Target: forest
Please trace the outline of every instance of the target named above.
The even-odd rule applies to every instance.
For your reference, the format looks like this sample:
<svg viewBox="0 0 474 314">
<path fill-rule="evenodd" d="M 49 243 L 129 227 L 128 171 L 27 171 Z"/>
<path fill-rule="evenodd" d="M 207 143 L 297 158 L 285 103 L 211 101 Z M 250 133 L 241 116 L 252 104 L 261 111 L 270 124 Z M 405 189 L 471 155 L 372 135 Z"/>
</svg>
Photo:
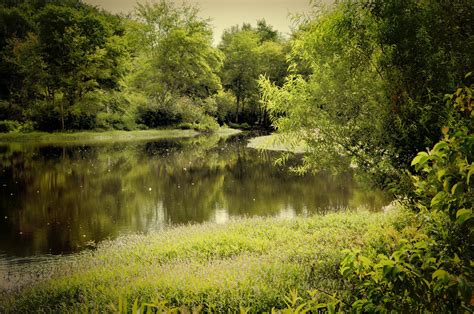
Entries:
<svg viewBox="0 0 474 314">
<path fill-rule="evenodd" d="M 77 254 L 72 260 L 60 261 L 37 273 L 34 267 L 25 271 L 35 284 L 0 293 L 0 312 L 75 312 L 106 311 L 123 313 L 190 312 L 355 313 L 416 312 L 467 313 L 474 311 L 473 228 L 474 174 L 474 0 L 340 0 L 328 5 L 321 1 L 311 1 L 311 12 L 292 16 L 295 26 L 287 37 L 264 19 L 227 28 L 215 44 L 211 19 L 202 18 L 198 6 L 166 0 L 138 3 L 133 14 L 116 15 L 78 0 L 0 0 L 0 131 L 5 139 L 45 132 L 56 134 L 84 132 L 172 130 L 195 130 L 207 138 L 156 147 L 150 144 L 129 148 L 88 148 L 103 177 L 113 167 L 126 169 L 126 177 L 115 173 L 106 199 L 101 196 L 101 182 L 94 181 L 97 199 L 114 206 L 118 192 L 133 200 L 133 216 L 125 218 L 137 225 L 140 209 L 151 192 L 154 196 L 146 213 L 151 216 L 159 194 L 162 207 L 172 208 L 166 217 L 180 222 L 177 227 L 151 234 L 128 235 Z M 298 193 L 308 197 L 311 209 L 333 204 L 328 195 L 348 181 L 347 173 L 390 196 L 390 211 L 360 212 L 353 208 L 335 213 L 302 216 L 306 206 Z M 220 143 L 216 134 L 226 128 L 270 134 L 289 147 L 285 152 L 258 157 L 238 144 Z M 38 191 L 55 171 L 42 173 L 41 148 L 0 153 L 5 169 L 20 164 L 37 178 L 12 177 L 32 183 Z M 86 176 L 85 153 L 66 147 L 56 154 L 68 163 L 67 171 Z M 256 218 L 265 206 L 274 213 L 286 201 L 296 205 L 297 217 L 287 220 Z M 231 214 L 249 208 L 242 219 L 220 225 L 206 222 L 226 201 Z M 114 213 L 101 216 L 93 211 L 102 204 L 84 199 L 89 208 L 70 212 L 72 216 L 102 217 L 103 229 L 112 229 Z M 50 225 L 43 200 L 23 209 L 24 214 Z M 344 207 L 370 198 L 357 191 L 358 202 L 341 192 Z M 155 186 L 142 181 L 152 172 L 164 180 Z M 66 178 L 61 179 L 71 192 L 78 185 Z M 186 214 L 202 225 L 186 225 Z M 146 189 L 138 193 L 127 188 L 144 185 Z M 0 200 L 0 213 L 11 204 Z M 160 166 L 148 166 L 146 162 L 159 159 Z M 285 190 L 285 185 L 295 193 L 275 195 Z M 204 215 L 192 209 L 205 206 Z M 258 181 L 269 185 L 259 191 Z M 72 205 L 76 192 L 68 194 Z M 282 176 L 280 168 L 291 174 Z M 198 200 L 194 193 L 207 197 Z M 264 193 L 266 202 L 257 198 Z M 273 166 L 265 168 L 269 158 Z"/>
<path fill-rule="evenodd" d="M 26 132 L 36 130 L 44 131 L 99 130 L 131 130 L 164 127 L 195 128 L 205 130 L 212 130 L 223 124 L 243 124 L 244 128 L 270 126 L 268 115 L 259 101 L 258 78 L 263 74 L 276 84 L 281 85 L 287 73 L 286 53 L 289 49 L 289 42 L 262 19 L 255 27 L 245 23 L 226 30 L 218 47 L 213 47 L 210 21 L 199 17 L 197 8 L 187 4 L 180 6 L 167 2 L 139 5 L 134 18 L 114 15 L 77 1 L 68 1 L 25 1 L 18 5 L 18 1 L 4 1 L 1 11 L 2 30 L 1 39 L 1 130 Z"/>
</svg>

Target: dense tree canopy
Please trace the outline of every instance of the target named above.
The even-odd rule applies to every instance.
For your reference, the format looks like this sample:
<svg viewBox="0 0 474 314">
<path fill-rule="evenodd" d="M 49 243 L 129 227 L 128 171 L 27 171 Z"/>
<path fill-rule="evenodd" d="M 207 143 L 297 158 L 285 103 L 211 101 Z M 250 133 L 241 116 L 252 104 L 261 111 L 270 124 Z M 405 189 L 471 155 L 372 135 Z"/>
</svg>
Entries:
<svg viewBox="0 0 474 314">
<path fill-rule="evenodd" d="M 474 68 L 472 49 L 474 43 L 471 23 L 474 4 L 470 1 L 458 1 L 454 3 L 439 1 L 342 1 L 330 10 L 316 9 L 315 15 L 302 24 L 292 40 L 291 57 L 294 63 L 302 62 L 310 68 L 310 74 L 305 76 L 296 72 L 288 76 L 283 87 L 279 88 L 266 79 L 260 81 L 267 107 L 271 110 L 275 128 L 307 141 L 312 150 L 301 170 L 347 164 L 353 162 L 367 171 L 374 173 L 378 183 L 384 185 L 400 175 L 399 170 L 407 167 L 416 152 L 435 143 L 441 135 L 441 127 L 455 123 L 452 107 L 445 105 L 444 95 L 454 89 L 470 69 Z M 299 65 L 291 67 L 297 69 Z"/>
<path fill-rule="evenodd" d="M 238 124 L 240 118 L 246 122 L 262 124 L 266 117 L 266 112 L 260 108 L 259 101 L 259 92 L 257 82 L 260 75 L 265 75 L 271 81 L 277 84 L 281 84 L 286 74 L 287 66 L 285 55 L 286 51 L 286 43 L 277 32 L 263 20 L 259 20 L 256 28 L 244 23 L 241 27 L 237 25 L 225 31 L 222 37 L 219 47 L 223 52 L 225 56 L 225 61 L 221 76 L 224 88 L 233 92 L 236 98 L 235 120 Z"/>
<path fill-rule="evenodd" d="M 99 104 L 85 101 L 96 91 L 118 89 L 120 80 L 124 72 L 123 67 L 126 56 L 126 47 L 120 42 L 123 31 L 119 18 L 77 1 L 57 2 L 36 1 L 32 3 L 26 2 L 18 7 L 0 7 L 1 15 L 7 20 L 11 20 L 11 28 L 5 31 L 2 48 L 2 71 L 9 80 L 2 84 L 2 98 L 7 101 L 1 105 L 9 112 L 17 115 L 2 117 L 8 119 L 16 118 L 21 121 L 32 120 L 39 129 L 53 130 L 59 128 L 89 128 L 94 126 L 97 112 L 101 109 Z"/>
</svg>

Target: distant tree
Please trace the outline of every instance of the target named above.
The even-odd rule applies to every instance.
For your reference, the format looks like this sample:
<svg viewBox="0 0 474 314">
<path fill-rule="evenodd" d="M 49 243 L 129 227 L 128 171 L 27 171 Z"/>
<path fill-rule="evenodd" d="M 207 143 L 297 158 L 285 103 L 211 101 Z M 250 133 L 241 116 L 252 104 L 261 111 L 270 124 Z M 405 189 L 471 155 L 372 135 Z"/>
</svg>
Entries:
<svg viewBox="0 0 474 314">
<path fill-rule="evenodd" d="M 268 77 L 271 81 L 281 85 L 286 74 L 287 67 L 286 60 L 286 44 L 277 31 L 276 31 L 263 20 L 259 20 L 256 29 L 249 24 L 244 24 L 240 27 L 234 26 L 224 32 L 219 48 L 222 50 L 226 57 L 221 74 L 222 81 L 225 89 L 232 91 L 236 98 L 236 105 L 235 122 L 238 122 L 246 108 L 251 111 L 256 118 L 254 122 L 262 124 L 266 115 L 264 108 L 261 108 L 258 101 L 259 94 L 257 82 L 260 75 Z"/>
<path fill-rule="evenodd" d="M 219 50 L 212 47 L 212 31 L 208 20 L 203 19 L 198 16 L 198 9 L 190 5 L 177 6 L 168 0 L 162 0 L 152 4 L 139 4 L 137 11 L 139 19 L 143 24 L 138 30 L 140 38 L 139 44 L 144 48 L 141 64 L 142 70 L 138 70 L 136 83 L 143 88 L 160 103 L 164 104 L 181 96 L 187 96 L 193 98 L 206 98 L 221 88 L 220 80 L 217 74 L 221 67 L 223 57 Z"/>
<path fill-rule="evenodd" d="M 233 92 L 236 98 L 236 122 L 239 123 L 239 115 L 244 109 L 246 102 L 255 92 L 257 88 L 257 80 L 261 71 L 261 67 L 259 53 L 259 38 L 258 34 L 250 30 L 244 30 L 229 34 L 224 34 L 223 41 L 220 46 L 226 57 L 222 73 L 222 80 L 225 87 Z"/>
</svg>

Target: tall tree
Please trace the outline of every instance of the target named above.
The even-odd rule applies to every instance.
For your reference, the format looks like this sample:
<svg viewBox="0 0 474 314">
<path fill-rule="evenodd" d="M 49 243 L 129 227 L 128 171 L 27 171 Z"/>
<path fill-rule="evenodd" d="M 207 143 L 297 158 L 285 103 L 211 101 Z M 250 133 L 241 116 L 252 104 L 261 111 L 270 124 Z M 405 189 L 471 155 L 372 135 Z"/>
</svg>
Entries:
<svg viewBox="0 0 474 314">
<path fill-rule="evenodd" d="M 450 3 L 443 1 L 348 1 L 339 1 L 330 11 L 316 10 L 314 16 L 302 24 L 293 39 L 291 56 L 294 63 L 303 63 L 310 71 L 304 75 L 294 73 L 288 77 L 283 87 L 279 88 L 267 80 L 261 80 L 264 100 L 272 113 L 275 127 L 286 133 L 290 133 L 307 141 L 312 151 L 305 159 L 305 164 L 301 169 L 330 167 L 336 164 L 356 162 L 358 166 L 374 174 L 373 178 L 381 185 L 400 180 L 401 169 L 406 169 L 416 152 L 432 145 L 440 138 L 442 126 L 456 123 L 450 107 L 445 104 L 444 97 L 474 66 L 473 54 L 474 36 L 472 27 L 474 4 L 471 0 L 461 0 Z"/>
<path fill-rule="evenodd" d="M 245 106 L 252 107 L 253 112 L 259 110 L 258 97 L 258 88 L 257 81 L 260 75 L 266 75 L 272 82 L 276 82 L 280 85 L 286 74 L 287 65 L 286 60 L 285 42 L 278 33 L 269 25 L 263 20 L 259 20 L 255 29 L 249 24 L 244 23 L 241 27 L 234 26 L 224 32 L 219 48 L 222 50 L 226 57 L 221 74 L 222 81 L 224 86 L 227 90 L 231 90 L 236 97 L 236 110 L 235 119 L 238 124 L 239 118 L 245 110 Z M 263 111 L 257 114 L 257 121 L 262 123 L 265 114 Z"/>
<path fill-rule="evenodd" d="M 143 24 L 138 30 L 138 34 L 141 38 L 140 43 L 144 49 L 142 57 L 141 69 L 137 73 L 135 82 L 157 101 L 161 104 L 166 104 L 180 96 L 187 96 L 193 98 L 204 98 L 216 92 L 220 87 L 220 80 L 217 74 L 221 67 L 223 57 L 219 50 L 212 47 L 212 32 L 209 21 L 198 16 L 198 9 L 194 6 L 184 4 L 180 7 L 168 0 L 162 0 L 152 4 L 139 4 L 137 11 L 139 19 Z"/>
</svg>

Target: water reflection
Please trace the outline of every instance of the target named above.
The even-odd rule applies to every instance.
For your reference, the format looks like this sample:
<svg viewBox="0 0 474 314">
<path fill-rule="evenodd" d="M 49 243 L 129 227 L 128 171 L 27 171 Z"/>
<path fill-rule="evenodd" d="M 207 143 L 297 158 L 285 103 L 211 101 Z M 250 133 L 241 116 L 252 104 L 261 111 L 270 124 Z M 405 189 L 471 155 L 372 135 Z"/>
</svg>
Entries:
<svg viewBox="0 0 474 314">
<path fill-rule="evenodd" d="M 0 145 L 0 254 L 7 256 L 31 256 L 41 254 L 57 254 L 75 252 L 107 238 L 113 238 L 125 233 L 158 230 L 170 225 L 192 222 L 215 221 L 223 224 L 230 218 L 238 216 L 271 216 L 289 217 L 343 208 L 364 206 L 376 211 L 388 202 L 380 192 L 366 190 L 356 185 L 350 175 L 332 176 L 325 174 L 301 177 L 290 174 L 272 164 L 275 154 L 246 148 L 247 139 L 242 135 L 227 140 L 217 137 L 201 137 L 182 140 L 163 140 L 151 142 L 72 146 L 43 146 L 19 144 Z"/>
</svg>

